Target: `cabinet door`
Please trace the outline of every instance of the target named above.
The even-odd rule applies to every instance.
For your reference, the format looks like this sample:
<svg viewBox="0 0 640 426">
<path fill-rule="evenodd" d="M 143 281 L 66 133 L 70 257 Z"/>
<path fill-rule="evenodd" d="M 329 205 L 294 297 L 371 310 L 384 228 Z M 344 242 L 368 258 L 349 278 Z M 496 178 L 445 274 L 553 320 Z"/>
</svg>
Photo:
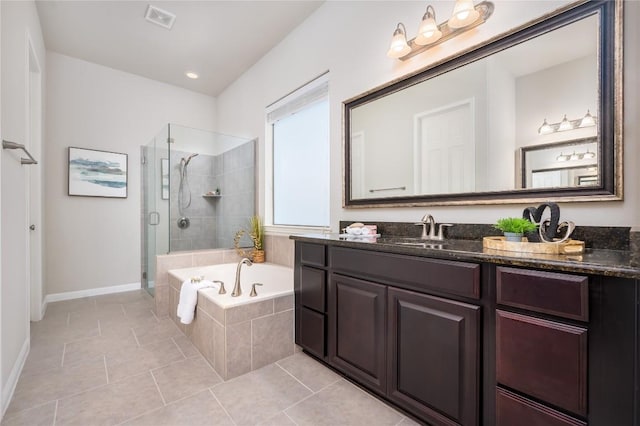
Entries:
<svg viewBox="0 0 640 426">
<path fill-rule="evenodd" d="M 480 307 L 436 297 L 390 288 L 388 292 L 389 329 L 388 333 L 389 345 L 388 375 L 389 381 L 389 398 L 400 406 L 435 425 L 474 425 L 478 424 L 479 360 L 479 323 Z"/>
<path fill-rule="evenodd" d="M 301 307 L 298 311 L 298 326 L 296 343 L 313 354 L 321 358 L 325 357 L 325 315 L 316 312 L 305 307 Z"/>
<path fill-rule="evenodd" d="M 385 342 L 386 324 L 386 287 L 372 282 L 351 278 L 333 274 L 330 281 L 329 294 L 329 362 L 337 368 L 343 371 L 373 390 L 383 394 L 386 390 Z"/>
</svg>

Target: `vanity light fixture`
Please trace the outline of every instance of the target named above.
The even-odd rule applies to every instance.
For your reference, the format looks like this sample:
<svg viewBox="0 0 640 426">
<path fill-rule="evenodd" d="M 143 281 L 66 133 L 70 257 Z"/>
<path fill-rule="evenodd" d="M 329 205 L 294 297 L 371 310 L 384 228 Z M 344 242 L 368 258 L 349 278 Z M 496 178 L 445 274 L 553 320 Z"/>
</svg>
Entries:
<svg viewBox="0 0 640 426">
<path fill-rule="evenodd" d="M 475 27 L 481 25 L 493 14 L 494 4 L 489 1 L 484 1 L 474 6 L 473 0 L 456 0 L 452 17 L 449 20 L 437 25 L 435 10 L 431 5 L 428 5 L 418 30 L 418 35 L 413 39 L 407 41 L 407 32 L 405 27 L 402 23 L 398 24 L 393 34 L 391 44 L 387 54 L 390 58 L 406 60 Z"/>
<path fill-rule="evenodd" d="M 570 121 L 565 114 L 561 122 L 548 124 L 546 117 L 542 124 L 538 129 L 538 134 L 542 135 L 557 132 L 571 130 L 579 128 L 590 127 L 595 126 L 597 122 L 597 118 L 589 113 L 591 112 L 588 110 L 584 117 Z"/>
<path fill-rule="evenodd" d="M 569 160 L 571 156 L 569 155 L 565 155 L 561 153 L 561 154 L 556 157 L 556 161 L 562 162 L 567 161 Z"/>
</svg>

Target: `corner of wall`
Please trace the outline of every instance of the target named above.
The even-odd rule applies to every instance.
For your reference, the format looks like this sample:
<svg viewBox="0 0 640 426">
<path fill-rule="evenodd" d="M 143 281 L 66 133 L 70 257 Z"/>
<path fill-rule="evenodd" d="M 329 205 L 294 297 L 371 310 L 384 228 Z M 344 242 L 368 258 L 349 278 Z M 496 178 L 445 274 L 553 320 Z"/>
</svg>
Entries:
<svg viewBox="0 0 640 426">
<path fill-rule="evenodd" d="M 4 416 L 13 396 L 21 373 L 25 364 L 30 348 L 30 340 L 28 336 L 23 343 L 22 347 L 14 365 L 2 389 L 2 410 L 0 418 L 1 420 Z"/>
</svg>

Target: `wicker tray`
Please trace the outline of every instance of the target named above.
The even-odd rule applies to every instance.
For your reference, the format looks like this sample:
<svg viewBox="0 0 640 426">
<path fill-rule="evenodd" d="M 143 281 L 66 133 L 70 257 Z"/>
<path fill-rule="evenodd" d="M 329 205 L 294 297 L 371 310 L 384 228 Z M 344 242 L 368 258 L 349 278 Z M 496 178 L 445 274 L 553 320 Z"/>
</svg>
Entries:
<svg viewBox="0 0 640 426">
<path fill-rule="evenodd" d="M 538 243 L 528 242 L 524 237 L 522 242 L 515 242 L 505 241 L 505 237 L 495 236 L 497 237 L 483 237 L 483 247 L 496 250 L 505 251 L 530 253 L 551 254 L 578 254 L 584 252 L 585 244 L 583 241 L 575 240 L 570 239 L 561 243 Z"/>
</svg>

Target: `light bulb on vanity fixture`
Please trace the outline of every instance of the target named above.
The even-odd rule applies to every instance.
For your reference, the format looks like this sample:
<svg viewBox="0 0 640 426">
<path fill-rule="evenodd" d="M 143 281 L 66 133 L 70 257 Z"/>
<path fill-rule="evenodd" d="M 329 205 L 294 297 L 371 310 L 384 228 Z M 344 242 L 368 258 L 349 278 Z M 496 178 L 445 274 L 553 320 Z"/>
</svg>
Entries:
<svg viewBox="0 0 640 426">
<path fill-rule="evenodd" d="M 574 127 L 572 125 L 567 118 L 566 114 L 565 114 L 562 121 L 560 123 L 558 129 L 558 131 L 563 131 L 570 130 Z"/>
<path fill-rule="evenodd" d="M 448 22 L 448 26 L 451 28 L 463 28 L 468 26 L 474 23 L 480 16 L 479 12 L 475 8 L 472 0 L 456 0 L 456 1 L 452 15 Z"/>
<path fill-rule="evenodd" d="M 406 28 L 402 23 L 398 23 L 393 35 L 392 39 L 387 55 L 392 58 L 399 58 L 404 56 L 410 52 L 411 50 L 407 42 L 406 35 Z"/>
<path fill-rule="evenodd" d="M 538 130 L 538 133 L 541 134 L 548 134 L 554 132 L 554 129 L 550 126 L 545 118 L 542 124 Z"/>
<path fill-rule="evenodd" d="M 436 22 L 436 17 L 434 8 L 430 5 L 428 5 L 418 30 L 418 34 L 415 39 L 415 43 L 422 46 L 434 43 L 440 39 L 443 33 L 440 31 Z"/>
<path fill-rule="evenodd" d="M 454 9 L 453 16 L 447 21 L 437 25 L 435 8 L 428 4 L 420 24 L 417 36 L 413 39 L 407 41 L 407 32 L 405 27 L 402 23 L 398 24 L 393 34 L 390 48 L 387 52 L 387 56 L 395 59 L 406 60 L 479 25 L 487 21 L 494 11 L 494 4 L 489 1 L 484 1 L 476 5 L 473 4 L 473 0 L 457 0 Z"/>
<path fill-rule="evenodd" d="M 581 160 L 583 158 L 584 154 L 576 153 L 575 150 L 571 156 L 570 155 L 570 160 L 574 160 L 573 161 L 577 160 Z"/>
<path fill-rule="evenodd" d="M 584 127 L 595 126 L 596 122 L 594 116 L 591 115 L 589 110 L 587 110 L 587 112 L 580 122 L 579 127 Z"/>
</svg>

